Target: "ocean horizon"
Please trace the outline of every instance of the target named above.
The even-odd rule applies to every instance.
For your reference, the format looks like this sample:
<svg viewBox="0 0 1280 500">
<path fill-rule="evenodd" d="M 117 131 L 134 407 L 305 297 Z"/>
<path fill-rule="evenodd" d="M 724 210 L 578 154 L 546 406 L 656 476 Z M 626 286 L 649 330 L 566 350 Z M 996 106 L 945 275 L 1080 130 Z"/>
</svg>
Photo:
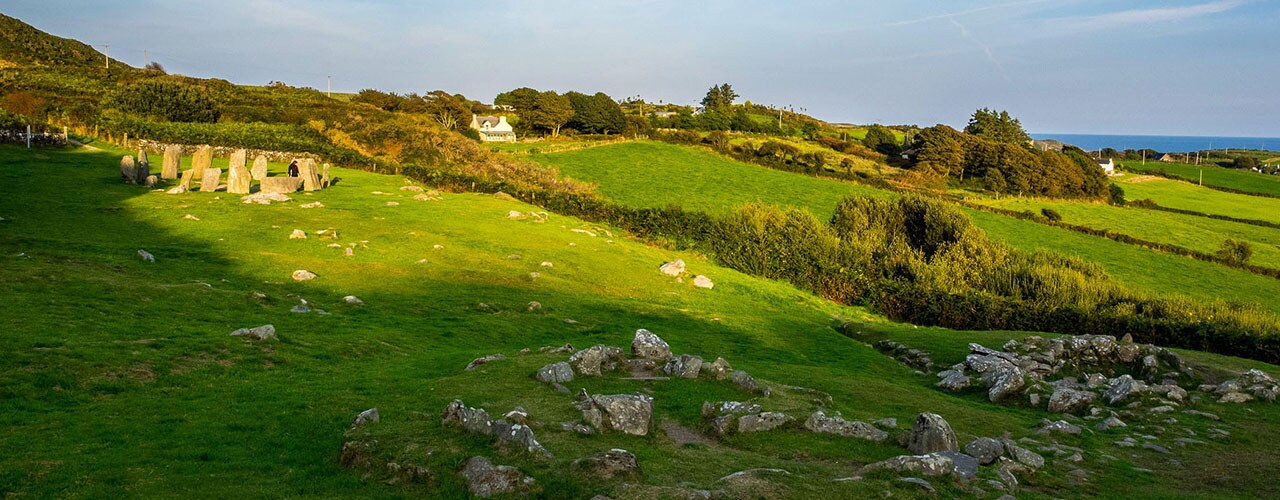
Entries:
<svg viewBox="0 0 1280 500">
<path fill-rule="evenodd" d="M 1113 148 L 1119 150 L 1149 148 L 1163 153 L 1170 152 L 1184 152 L 1204 150 L 1242 149 L 1257 150 L 1280 150 L 1280 138 L 1251 137 L 1203 136 L 1116 135 L 1098 134 L 1075 134 L 1031 133 L 1031 138 L 1039 140 L 1053 139 L 1090 151 L 1106 148 Z"/>
</svg>

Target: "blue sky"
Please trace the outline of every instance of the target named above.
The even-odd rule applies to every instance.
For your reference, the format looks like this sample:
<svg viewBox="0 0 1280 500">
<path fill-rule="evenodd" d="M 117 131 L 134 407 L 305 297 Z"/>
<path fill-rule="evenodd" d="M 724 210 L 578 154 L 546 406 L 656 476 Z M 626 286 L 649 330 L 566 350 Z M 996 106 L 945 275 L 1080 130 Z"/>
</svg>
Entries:
<svg viewBox="0 0 1280 500">
<path fill-rule="evenodd" d="M 831 122 L 962 125 L 976 107 L 1007 109 L 1032 132 L 1200 135 L 1280 136 L 1280 2 L 1269 0 L 1123 0 L 859 1 L 759 2 L 638 0 L 626 1 L 443 1 L 221 0 L 217 2 L 8 0 L 0 10 L 54 34 L 110 47 L 111 55 L 134 65 L 143 64 L 143 50 L 172 72 L 259 85 L 273 80 L 324 89 L 326 75 L 332 75 L 335 92 L 367 88 L 420 93 L 440 88 L 486 102 L 499 92 L 522 86 L 556 90 L 603 91 L 616 98 L 638 95 L 650 101 L 695 103 L 713 83 L 729 82 L 745 100 L 794 107 Z"/>
</svg>

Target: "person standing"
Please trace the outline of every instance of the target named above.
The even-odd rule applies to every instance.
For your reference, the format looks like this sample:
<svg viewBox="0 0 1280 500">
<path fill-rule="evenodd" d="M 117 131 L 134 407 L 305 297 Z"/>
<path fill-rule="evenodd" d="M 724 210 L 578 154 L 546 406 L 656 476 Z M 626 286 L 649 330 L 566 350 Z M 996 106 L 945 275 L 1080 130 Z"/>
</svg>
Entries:
<svg viewBox="0 0 1280 500">
<path fill-rule="evenodd" d="M 288 167 L 288 177 L 299 177 L 299 168 L 296 160 L 293 160 Z"/>
</svg>

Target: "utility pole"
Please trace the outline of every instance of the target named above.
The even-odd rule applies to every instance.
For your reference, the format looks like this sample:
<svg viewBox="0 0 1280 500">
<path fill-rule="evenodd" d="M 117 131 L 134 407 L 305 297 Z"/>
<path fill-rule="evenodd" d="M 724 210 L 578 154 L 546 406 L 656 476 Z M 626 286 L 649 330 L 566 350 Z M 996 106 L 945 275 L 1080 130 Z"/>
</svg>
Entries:
<svg viewBox="0 0 1280 500">
<path fill-rule="evenodd" d="M 1199 185 L 1202 186 L 1203 186 L 1203 169 L 1200 169 L 1199 172 Z"/>
<path fill-rule="evenodd" d="M 109 70 L 109 44 L 104 44 L 104 68 Z"/>
<path fill-rule="evenodd" d="M 326 97 L 331 97 L 331 76 L 327 76 L 326 79 Z"/>
<path fill-rule="evenodd" d="M 1146 166 L 1145 165 L 1145 148 L 1141 150 L 1142 156 L 1142 165 Z"/>
<path fill-rule="evenodd" d="M 144 70 L 146 67 L 149 63 L 148 53 L 147 49 L 143 49 L 144 57 Z"/>
</svg>

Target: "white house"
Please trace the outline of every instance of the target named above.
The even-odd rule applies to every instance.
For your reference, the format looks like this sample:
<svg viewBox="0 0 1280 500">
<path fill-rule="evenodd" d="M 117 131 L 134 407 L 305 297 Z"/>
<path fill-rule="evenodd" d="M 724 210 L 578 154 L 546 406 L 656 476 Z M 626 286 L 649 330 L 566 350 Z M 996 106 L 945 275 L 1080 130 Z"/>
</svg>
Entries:
<svg viewBox="0 0 1280 500">
<path fill-rule="evenodd" d="M 471 128 L 477 130 L 482 141 L 487 142 L 516 142 L 516 136 L 511 126 L 507 121 L 505 116 L 478 116 L 473 114 L 473 118 L 470 124 Z"/>
<path fill-rule="evenodd" d="M 1103 170 L 1106 175 L 1110 176 L 1115 175 L 1115 166 L 1112 158 L 1105 159 L 1101 159 L 1097 160 L 1098 164 Z"/>
</svg>

